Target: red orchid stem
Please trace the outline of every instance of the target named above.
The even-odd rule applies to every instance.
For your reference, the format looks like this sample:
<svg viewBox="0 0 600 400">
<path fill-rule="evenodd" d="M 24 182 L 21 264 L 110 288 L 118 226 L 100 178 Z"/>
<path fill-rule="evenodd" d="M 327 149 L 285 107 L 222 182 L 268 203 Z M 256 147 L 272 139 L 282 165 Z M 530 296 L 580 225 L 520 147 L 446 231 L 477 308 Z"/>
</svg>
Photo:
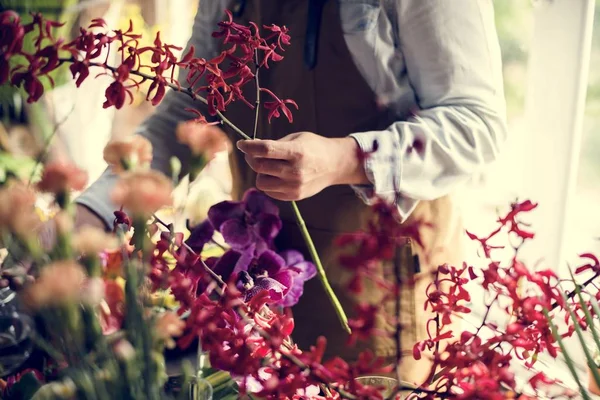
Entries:
<svg viewBox="0 0 600 400">
<path fill-rule="evenodd" d="M 205 104 L 209 102 L 203 97 L 198 95 L 190 88 L 185 89 L 173 83 L 167 82 L 166 85 L 173 90 L 189 95 L 192 99 L 200 101 Z M 252 139 L 223 115 L 220 111 L 216 110 L 216 112 L 219 118 L 245 140 L 249 140 Z M 141 77 L 144 80 L 152 80 L 155 78 L 150 75 L 144 73 L 137 70 L 132 70 L 128 73 Z M 116 73 L 117 68 L 101 63 L 88 62 L 90 66 L 105 68 Z M 77 61 L 73 58 L 60 58 L 58 61 L 62 63 L 67 62 L 72 62 Z"/>
<path fill-rule="evenodd" d="M 199 255 L 195 253 L 191 247 L 184 242 L 183 241 L 183 245 L 186 249 L 188 251 L 199 259 L 204 270 L 209 274 L 212 279 L 220 285 L 220 287 L 224 287 L 226 285 L 222 278 L 218 275 L 210 268 L 206 265 Z M 166 223 L 155 214 L 152 215 L 153 219 L 158 223 L 170 231 L 170 225 Z"/>
<path fill-rule="evenodd" d="M 260 107 L 260 95 L 259 72 L 259 66 L 258 51 L 259 50 L 255 49 L 255 84 L 256 88 L 255 117 L 254 129 L 252 138 L 255 139 L 257 134 L 259 117 Z"/>
</svg>

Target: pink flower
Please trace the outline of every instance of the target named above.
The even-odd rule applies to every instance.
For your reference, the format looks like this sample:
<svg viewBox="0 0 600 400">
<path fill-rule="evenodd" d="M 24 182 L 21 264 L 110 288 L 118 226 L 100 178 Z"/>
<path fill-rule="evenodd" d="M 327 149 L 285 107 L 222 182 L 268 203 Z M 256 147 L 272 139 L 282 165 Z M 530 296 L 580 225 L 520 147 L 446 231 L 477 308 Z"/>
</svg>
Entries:
<svg viewBox="0 0 600 400">
<path fill-rule="evenodd" d="M 161 208 L 172 204 L 171 193 L 173 189 L 171 181 L 162 174 L 152 170 L 137 170 L 139 171 L 128 172 L 124 174 L 114 187 L 112 194 L 112 201 L 123 206 L 134 215 L 149 217 L 154 212 Z"/>
<path fill-rule="evenodd" d="M 73 238 L 73 247 L 80 253 L 87 255 L 96 255 L 105 250 L 111 250 L 117 248 L 117 241 L 115 237 L 106 233 L 102 230 L 91 226 L 84 226 L 77 232 Z"/>
<path fill-rule="evenodd" d="M 71 190 L 80 191 L 84 189 L 87 182 L 87 173 L 83 171 L 70 162 L 60 161 L 55 161 L 46 165 L 43 172 L 41 181 L 38 183 L 37 187 L 42 191 L 57 194 L 66 193 Z"/>
<path fill-rule="evenodd" d="M 166 347 L 171 349 L 175 347 L 176 344 L 172 337 L 178 337 L 182 335 L 185 329 L 186 323 L 182 320 L 174 313 L 166 312 L 160 316 L 156 323 L 156 332 L 159 338 L 164 341 Z"/>
<path fill-rule="evenodd" d="M 179 142 L 188 146 L 194 155 L 203 155 L 207 161 L 213 160 L 216 153 L 227 150 L 228 139 L 224 132 L 219 128 L 211 124 L 204 124 L 191 121 L 180 124 L 177 128 L 177 137 Z"/>
<path fill-rule="evenodd" d="M 116 139 L 109 142 L 104 149 L 104 159 L 109 165 L 115 173 L 120 173 L 125 171 L 134 167 L 149 167 L 152 157 L 152 144 L 144 137 L 138 135 L 134 135 L 123 139 Z"/>
<path fill-rule="evenodd" d="M 21 237 L 31 236 L 35 232 L 35 228 L 40 225 L 40 221 L 34 210 L 35 199 L 35 195 L 33 191 L 25 185 L 17 182 L 11 182 L 0 190 L 0 226 Z"/>
<path fill-rule="evenodd" d="M 31 285 L 24 289 L 23 294 L 24 303 L 31 309 L 34 310 L 44 307 L 62 304 L 70 302 L 79 302 L 81 293 L 81 289 L 86 277 L 83 267 L 77 263 L 69 260 L 57 262 L 46 266 L 42 268 L 39 278 Z"/>
</svg>

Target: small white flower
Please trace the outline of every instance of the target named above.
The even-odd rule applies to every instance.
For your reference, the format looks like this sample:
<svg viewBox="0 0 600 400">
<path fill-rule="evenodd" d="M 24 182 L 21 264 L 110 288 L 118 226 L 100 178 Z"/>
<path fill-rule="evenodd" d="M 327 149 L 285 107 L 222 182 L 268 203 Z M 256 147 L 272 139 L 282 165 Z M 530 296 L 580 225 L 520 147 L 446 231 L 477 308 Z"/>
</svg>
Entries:
<svg viewBox="0 0 600 400">
<path fill-rule="evenodd" d="M 124 339 L 122 339 L 113 345 L 113 350 L 117 358 L 124 361 L 132 359 L 135 355 L 135 349 L 130 342 Z"/>
<path fill-rule="evenodd" d="M 83 286 L 81 296 L 82 302 L 91 306 L 97 306 L 101 303 L 104 298 L 105 294 L 105 287 L 104 280 L 99 277 L 88 278 Z"/>
</svg>

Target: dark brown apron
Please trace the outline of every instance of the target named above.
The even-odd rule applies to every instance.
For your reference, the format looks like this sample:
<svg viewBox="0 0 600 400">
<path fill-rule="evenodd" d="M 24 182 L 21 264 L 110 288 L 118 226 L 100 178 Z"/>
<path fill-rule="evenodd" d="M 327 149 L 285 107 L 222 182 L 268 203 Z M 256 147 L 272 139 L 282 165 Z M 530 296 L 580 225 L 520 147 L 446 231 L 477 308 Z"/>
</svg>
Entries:
<svg viewBox="0 0 600 400">
<path fill-rule="evenodd" d="M 271 90 L 281 98 L 296 100 L 300 110 L 293 110 L 294 120 L 291 124 L 283 117 L 267 123 L 266 112 L 262 111 L 257 136 L 262 139 L 279 139 L 291 133 L 303 131 L 313 132 L 326 137 L 345 137 L 355 132 L 385 129 L 397 118 L 378 104 L 377 97 L 358 70 L 347 47 L 341 25 L 338 0 L 246 0 L 241 11 L 237 0 L 229 8 L 236 11 L 235 21 L 244 24 L 253 21 L 260 26 L 274 24 L 288 26 L 293 43 L 283 52 L 284 61 L 270 64 L 270 69 L 260 69 L 260 85 Z M 381 290 L 368 285 L 359 297 L 346 290 L 348 276 L 337 263 L 338 255 L 332 241 L 338 234 L 360 230 L 370 216 L 370 209 L 357 196 L 349 186 L 333 186 L 310 198 L 297 202 L 325 267 L 329 279 L 346 312 L 351 315 L 356 304 L 363 301 L 381 303 Z M 293 312 L 296 323 L 293 338 L 301 348 L 309 348 L 321 334 L 328 339 L 327 356 L 340 356 L 348 360 L 356 359 L 358 352 L 367 348 L 382 356 L 394 357 L 396 346 L 391 338 L 375 337 L 368 342 L 353 348 L 346 347 L 347 338 L 319 281 L 316 278 L 306 283 L 304 294 Z M 406 287 L 401 294 L 401 316 L 404 326 L 401 341 L 404 354 L 410 353 L 414 343 L 425 336 L 424 325 L 429 317 L 423 310 L 425 288 L 430 279 L 422 279 L 416 287 Z M 434 248 L 443 243 L 446 249 L 456 249 L 455 232 L 450 232 L 452 206 L 447 197 L 433 202 L 422 202 L 411 218 L 425 218 L 437 226 L 436 231 L 426 232 L 426 243 Z M 297 227 L 289 204 L 278 202 L 284 226 L 277 240 L 278 249 L 292 248 L 305 251 L 304 242 Z M 230 157 L 233 180 L 233 197 L 238 199 L 244 191 L 255 185 L 256 175 L 246 164 L 242 152 L 234 151 Z M 226 116 L 251 136 L 254 122 L 254 110 L 239 102 L 229 105 Z M 309 30 L 308 41 L 317 38 L 314 69 L 307 67 L 306 42 L 309 11 L 314 22 L 315 3 L 321 18 L 317 36 Z M 412 251 L 422 251 L 409 243 L 398 254 L 406 280 L 414 276 L 416 267 Z M 405 357 L 402 368 L 406 371 L 405 380 L 416 380 L 422 373 L 415 376 L 412 357 Z M 381 275 L 393 280 L 393 266 L 381 265 Z M 393 330 L 393 322 L 380 317 L 379 321 L 380 329 Z M 249 83 L 245 95 L 252 102 L 255 96 L 255 88 Z M 450 254 L 437 251 L 435 259 L 445 261 Z M 239 139 L 234 132 L 228 132 L 233 142 Z M 421 265 L 421 271 L 431 270 L 431 265 Z M 386 309 L 393 312 L 394 304 L 387 304 Z"/>
</svg>

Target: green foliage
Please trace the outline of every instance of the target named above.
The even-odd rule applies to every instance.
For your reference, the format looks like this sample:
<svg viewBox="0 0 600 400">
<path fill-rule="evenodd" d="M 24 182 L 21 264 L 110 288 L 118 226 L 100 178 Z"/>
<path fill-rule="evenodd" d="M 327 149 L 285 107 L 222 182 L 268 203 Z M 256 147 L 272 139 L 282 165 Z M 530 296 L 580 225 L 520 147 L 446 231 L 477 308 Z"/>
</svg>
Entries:
<svg viewBox="0 0 600 400">
<path fill-rule="evenodd" d="M 575 283 L 576 303 L 571 303 L 563 293 L 563 298 L 565 302 L 565 309 L 573 324 L 577 338 L 585 355 L 586 363 L 596 384 L 600 386 L 600 371 L 593 353 L 600 351 L 600 331 L 598 327 L 596 319 L 600 316 L 600 307 L 595 297 L 591 296 L 586 300 L 580 286 L 578 285 L 571 270 L 571 281 Z M 585 388 L 587 385 L 578 375 L 575 368 L 575 362 L 563 340 L 562 336 L 553 322 L 553 318 L 547 310 L 543 311 L 551 327 L 553 335 L 559 346 L 571 374 L 578 386 L 581 394 L 584 399 L 590 399 L 591 397 Z M 592 351 L 588 342 L 585 337 L 575 310 L 575 305 L 583 312 L 585 324 L 593 339 L 593 345 L 596 351 Z M 589 311 L 591 306 L 593 313 Z"/>
<path fill-rule="evenodd" d="M 27 182 L 31 176 L 35 180 L 41 175 L 41 165 L 38 164 L 30 158 L 25 156 L 20 156 L 1 151 L 0 152 L 0 185 L 4 184 L 6 180 L 12 177 L 16 177 Z"/>
</svg>

